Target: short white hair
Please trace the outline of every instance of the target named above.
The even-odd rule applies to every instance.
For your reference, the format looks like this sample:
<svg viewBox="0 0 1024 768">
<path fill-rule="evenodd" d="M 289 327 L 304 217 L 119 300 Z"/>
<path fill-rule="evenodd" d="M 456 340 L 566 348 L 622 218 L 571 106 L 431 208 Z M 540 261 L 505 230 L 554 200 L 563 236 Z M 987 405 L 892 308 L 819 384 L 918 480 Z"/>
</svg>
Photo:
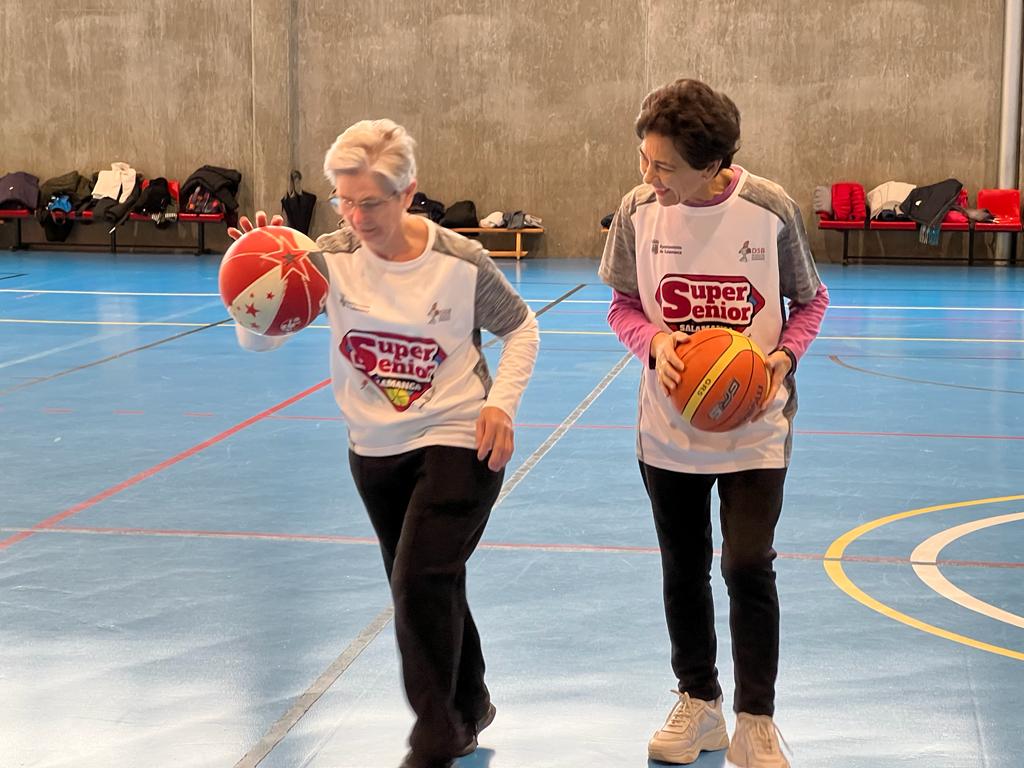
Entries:
<svg viewBox="0 0 1024 768">
<path fill-rule="evenodd" d="M 337 175 L 356 173 L 366 170 L 377 175 L 390 187 L 392 192 L 400 192 L 406 189 L 416 177 L 416 166 L 414 154 L 415 142 L 403 127 L 388 119 L 358 121 L 340 134 L 326 154 L 324 164 L 324 172 L 329 182 L 335 185 Z"/>
</svg>

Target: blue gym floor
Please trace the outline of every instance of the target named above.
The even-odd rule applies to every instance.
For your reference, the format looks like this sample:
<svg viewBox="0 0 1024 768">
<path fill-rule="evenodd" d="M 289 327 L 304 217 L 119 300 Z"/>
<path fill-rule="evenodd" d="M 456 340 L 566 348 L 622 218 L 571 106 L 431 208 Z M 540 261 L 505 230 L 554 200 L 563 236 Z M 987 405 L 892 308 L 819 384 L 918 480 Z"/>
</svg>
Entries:
<svg viewBox="0 0 1024 768">
<path fill-rule="evenodd" d="M 277 353 L 241 352 L 216 291 L 217 257 L 23 252 L 0 258 L 0 768 L 394 768 L 402 758 L 411 717 L 401 691 L 383 567 L 347 470 L 345 429 L 327 387 L 327 330 L 308 328 Z M 795 450 L 777 542 L 783 640 L 776 718 L 797 768 L 1021 768 L 1024 757 L 1024 269 L 873 266 L 821 267 L 833 300 L 820 337 L 801 364 Z M 484 641 L 497 717 L 463 768 L 614 768 L 647 766 L 646 742 L 673 702 L 654 528 L 633 455 L 637 368 L 604 323 L 608 297 L 593 260 L 525 260 L 500 266 L 540 316 L 543 349 L 519 414 L 516 449 L 502 497 L 469 572 L 471 601 Z M 722 680 L 728 702 L 733 692 L 724 587 L 716 570 Z M 702 754 L 697 767 L 723 766 L 724 753 Z"/>
</svg>

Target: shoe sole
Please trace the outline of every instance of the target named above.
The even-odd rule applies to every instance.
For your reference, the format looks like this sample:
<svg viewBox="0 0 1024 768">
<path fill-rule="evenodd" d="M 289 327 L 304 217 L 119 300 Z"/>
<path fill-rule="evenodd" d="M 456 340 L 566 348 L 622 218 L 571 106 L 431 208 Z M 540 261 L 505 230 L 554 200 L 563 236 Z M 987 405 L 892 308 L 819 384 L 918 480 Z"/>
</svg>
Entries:
<svg viewBox="0 0 1024 768">
<path fill-rule="evenodd" d="M 673 752 L 665 751 L 649 746 L 648 751 L 649 758 L 656 761 L 673 764 L 689 764 L 695 762 L 702 751 L 719 751 L 729 746 L 729 739 L 727 734 L 723 734 L 719 741 L 708 744 L 703 744 L 688 752 Z"/>
<path fill-rule="evenodd" d="M 470 742 L 462 751 L 458 753 L 457 757 L 463 757 L 472 754 L 478 747 L 477 735 L 492 723 L 496 715 L 496 709 L 493 704 L 489 704 L 488 710 L 482 718 L 476 722 L 476 733 L 473 737 Z"/>
<path fill-rule="evenodd" d="M 747 768 L 747 762 L 738 762 L 731 754 L 727 753 L 725 760 L 725 768 Z M 784 764 L 789 768 L 790 763 L 788 761 Z"/>
</svg>

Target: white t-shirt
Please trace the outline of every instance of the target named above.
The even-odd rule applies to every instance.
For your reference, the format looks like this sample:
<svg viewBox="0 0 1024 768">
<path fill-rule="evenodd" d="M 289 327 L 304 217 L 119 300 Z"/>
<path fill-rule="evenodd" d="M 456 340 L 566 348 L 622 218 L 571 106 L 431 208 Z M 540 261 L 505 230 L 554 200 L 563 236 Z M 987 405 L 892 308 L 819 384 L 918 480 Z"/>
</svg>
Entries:
<svg viewBox="0 0 1024 768">
<path fill-rule="evenodd" d="M 409 262 L 391 262 L 375 255 L 347 228 L 318 238 L 322 253 L 313 255 L 314 262 L 329 278 L 330 290 L 325 309 L 331 329 L 330 366 L 334 397 L 348 425 L 350 446 L 355 453 L 367 456 L 393 455 L 432 444 L 476 448 L 476 421 L 484 404 L 500 408 L 513 419 L 536 358 L 539 337 L 535 316 L 503 276 L 481 245 L 423 219 L 429 230 L 424 253 Z M 492 381 L 481 347 L 481 330 L 488 330 L 505 341 L 496 378 Z M 260 337 L 239 327 L 239 341 L 250 350 L 272 348 L 280 344 L 269 337 Z"/>
<path fill-rule="evenodd" d="M 784 295 L 805 304 L 813 299 L 819 283 L 798 207 L 778 185 L 735 167 L 740 176 L 730 196 L 714 205 L 660 205 L 650 185 L 640 185 L 624 197 L 611 225 L 599 273 L 604 281 L 621 292 L 640 297 L 647 318 L 665 332 L 679 330 L 690 333 L 705 327 L 728 327 L 750 337 L 766 355 L 777 347 L 785 321 Z M 639 397 L 637 454 L 643 463 L 677 472 L 714 474 L 761 468 L 781 468 L 788 465 L 796 398 L 793 378 L 789 376 L 762 418 L 725 433 L 703 432 L 684 422 L 659 387 L 656 371 L 644 366 Z"/>
</svg>

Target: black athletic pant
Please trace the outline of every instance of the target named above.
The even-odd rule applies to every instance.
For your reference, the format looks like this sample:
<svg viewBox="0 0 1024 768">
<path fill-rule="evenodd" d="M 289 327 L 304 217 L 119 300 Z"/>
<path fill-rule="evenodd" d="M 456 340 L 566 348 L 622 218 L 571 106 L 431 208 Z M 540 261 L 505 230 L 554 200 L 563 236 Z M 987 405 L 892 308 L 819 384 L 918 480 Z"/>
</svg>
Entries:
<svg viewBox="0 0 1024 768">
<path fill-rule="evenodd" d="M 782 505 L 786 469 L 752 470 L 716 475 L 683 474 L 640 463 L 640 469 L 652 506 L 662 556 L 664 600 L 672 652 L 671 663 L 681 691 L 699 699 L 711 701 L 722 695 L 716 664 L 717 643 L 710 576 L 712 560 L 711 491 L 717 481 L 723 539 L 721 570 L 728 588 L 735 687 L 733 710 L 758 715 L 773 715 L 779 651 L 779 605 L 775 581 L 773 540 Z"/>
<path fill-rule="evenodd" d="M 350 465 L 355 482 L 378 537 L 394 601 L 396 634 L 407 697 L 417 719 L 410 736 L 410 746 L 419 757 L 442 760 L 456 755 L 472 738 L 476 722 L 486 713 L 490 699 L 484 680 L 485 666 L 478 633 L 466 600 L 466 564 L 479 541 L 502 484 L 504 472 L 494 472 L 476 458 L 475 450 L 442 446 L 432 446 L 389 457 L 363 457 L 350 452 Z"/>
</svg>

